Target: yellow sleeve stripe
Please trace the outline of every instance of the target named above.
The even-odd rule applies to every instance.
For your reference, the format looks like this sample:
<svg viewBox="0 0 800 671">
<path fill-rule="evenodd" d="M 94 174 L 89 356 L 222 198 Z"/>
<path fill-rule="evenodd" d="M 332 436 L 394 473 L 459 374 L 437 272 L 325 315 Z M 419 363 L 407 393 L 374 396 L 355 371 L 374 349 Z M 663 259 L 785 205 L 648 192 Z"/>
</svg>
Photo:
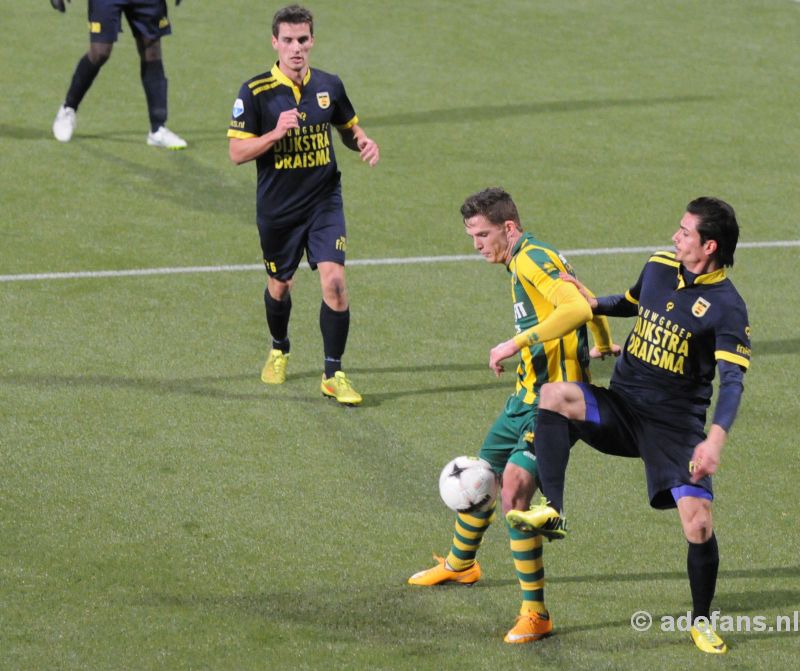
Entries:
<svg viewBox="0 0 800 671">
<path fill-rule="evenodd" d="M 227 133 L 227 138 L 246 139 L 250 138 L 259 137 L 252 133 L 247 133 L 247 132 L 229 129 Z"/>
<path fill-rule="evenodd" d="M 749 369 L 750 361 L 745 357 L 724 351 L 715 351 L 715 359 L 729 362 L 740 366 L 745 369 Z"/>
<path fill-rule="evenodd" d="M 668 266 L 677 268 L 681 265 L 679 262 L 665 255 L 655 255 L 650 258 L 650 262 L 660 263 Z"/>
<path fill-rule="evenodd" d="M 630 291 L 626 291 L 625 294 L 625 299 L 631 303 L 635 305 L 639 305 L 639 301 L 633 297 L 630 293 Z"/>
<path fill-rule="evenodd" d="M 341 125 L 337 125 L 336 128 L 341 131 L 351 129 L 354 125 L 358 124 L 359 120 L 358 116 L 356 114 L 350 121 L 345 124 Z"/>
<path fill-rule="evenodd" d="M 278 86 L 280 84 L 277 82 L 272 82 L 259 87 L 252 90 L 252 94 L 255 96 L 265 91 L 270 90 Z"/>
<path fill-rule="evenodd" d="M 258 79 L 248 83 L 248 85 L 251 90 L 259 87 L 265 84 L 277 84 L 276 77 L 265 77 L 267 78 Z"/>
</svg>

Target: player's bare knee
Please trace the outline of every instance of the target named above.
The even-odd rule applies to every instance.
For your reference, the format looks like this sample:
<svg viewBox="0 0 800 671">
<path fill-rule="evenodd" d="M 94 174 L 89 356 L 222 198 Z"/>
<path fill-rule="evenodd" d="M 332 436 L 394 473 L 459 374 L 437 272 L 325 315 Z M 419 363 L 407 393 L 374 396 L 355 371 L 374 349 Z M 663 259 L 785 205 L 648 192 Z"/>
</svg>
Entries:
<svg viewBox="0 0 800 671">
<path fill-rule="evenodd" d="M 268 282 L 268 292 L 273 299 L 277 301 L 283 301 L 289 296 L 293 284 L 293 280 L 283 281 L 277 280 L 271 277 Z"/>
<path fill-rule="evenodd" d="M 137 38 L 137 47 L 141 60 L 146 61 L 151 61 L 162 60 L 162 55 L 160 39 L 145 38 Z"/>
<path fill-rule="evenodd" d="M 685 513 L 681 515 L 681 522 L 685 537 L 690 543 L 705 543 L 710 539 L 713 532 L 713 527 L 711 511 L 710 507 L 705 506 L 701 506 L 691 510 L 689 513 Z"/>
<path fill-rule="evenodd" d="M 113 44 L 109 43 L 101 43 L 91 43 L 88 54 L 88 58 L 91 63 L 96 66 L 103 66 L 109 59 L 113 49 Z"/>
<path fill-rule="evenodd" d="M 332 277 L 323 282 L 323 298 L 330 308 L 337 311 L 347 310 L 348 304 L 347 288 L 343 277 Z"/>
<path fill-rule="evenodd" d="M 565 414 L 569 408 L 569 404 L 567 394 L 568 385 L 561 382 L 547 383 L 541 387 L 539 397 L 539 405 L 540 409 L 544 409 Z"/>
</svg>

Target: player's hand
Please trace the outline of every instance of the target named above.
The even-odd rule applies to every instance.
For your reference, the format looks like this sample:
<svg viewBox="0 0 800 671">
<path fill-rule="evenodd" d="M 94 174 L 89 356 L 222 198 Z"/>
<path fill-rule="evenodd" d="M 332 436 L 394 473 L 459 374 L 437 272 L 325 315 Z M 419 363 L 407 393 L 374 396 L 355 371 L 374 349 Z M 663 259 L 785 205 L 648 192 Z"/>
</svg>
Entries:
<svg viewBox="0 0 800 671">
<path fill-rule="evenodd" d="M 519 352 L 519 348 L 512 338 L 494 347 L 490 352 L 489 368 L 495 373 L 496 377 L 500 377 L 501 373 L 505 370 L 501 362 L 506 359 L 511 358 Z"/>
<path fill-rule="evenodd" d="M 357 142 L 357 146 L 359 150 L 362 161 L 367 162 L 373 168 L 379 160 L 380 156 L 379 148 L 376 142 L 366 136 L 361 136 Z"/>
<path fill-rule="evenodd" d="M 289 130 L 299 128 L 299 111 L 295 108 L 283 111 L 279 116 L 275 129 L 276 139 L 280 139 L 286 136 Z"/>
<path fill-rule="evenodd" d="M 602 350 L 596 346 L 589 351 L 590 358 L 594 359 L 605 360 L 605 358 L 611 356 L 615 358 L 620 356 L 622 351 L 621 347 L 617 343 L 612 343 L 609 350 Z"/>
<path fill-rule="evenodd" d="M 569 274 L 564 272 L 560 272 L 559 276 L 561 280 L 574 285 L 589 304 L 592 309 L 597 308 L 597 300 L 593 297 L 582 283 L 576 278 Z"/>
<path fill-rule="evenodd" d="M 66 9 L 64 0 L 50 0 L 52 7 L 62 13 L 65 13 Z M 68 3 L 72 0 L 67 0 Z"/>
<path fill-rule="evenodd" d="M 691 481 L 695 483 L 706 477 L 715 473 L 719 465 L 722 445 L 708 438 L 695 447 L 690 465 L 691 477 Z"/>
</svg>

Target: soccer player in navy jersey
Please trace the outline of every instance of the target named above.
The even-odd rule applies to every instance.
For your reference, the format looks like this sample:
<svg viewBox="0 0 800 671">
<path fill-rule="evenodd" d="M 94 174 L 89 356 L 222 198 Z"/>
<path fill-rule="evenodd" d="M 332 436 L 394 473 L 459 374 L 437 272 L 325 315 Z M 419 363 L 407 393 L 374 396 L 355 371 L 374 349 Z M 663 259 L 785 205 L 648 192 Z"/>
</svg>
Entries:
<svg viewBox="0 0 800 671">
<path fill-rule="evenodd" d="M 323 340 L 324 370 L 320 387 L 322 394 L 345 405 L 357 405 L 363 400 L 342 369 L 341 361 L 349 333 L 350 313 L 345 277 L 346 232 L 339 173 L 335 157 L 332 133 L 334 127 L 347 148 L 359 152 L 362 160 L 372 167 L 379 161 L 379 147 L 358 124 L 359 120 L 338 76 L 309 67 L 309 55 L 314 43 L 314 25 L 311 11 L 295 4 L 276 11 L 272 25 L 272 45 L 279 58 L 270 70 L 245 81 L 235 102 L 228 132 L 230 158 L 238 165 L 255 159 L 257 168 L 257 223 L 268 280 L 264 295 L 267 324 L 273 342 L 260 378 L 265 384 L 283 384 L 290 350 L 288 327 L 291 309 L 292 280 L 305 251 L 310 267 L 319 271 L 322 293 L 319 322 Z"/>
<path fill-rule="evenodd" d="M 490 350 L 489 367 L 498 376 L 504 371 L 503 360 L 519 355 L 515 388 L 486 435 L 478 456 L 489 462 L 501 481 L 501 504 L 504 512 L 519 507 L 527 508 L 537 488 L 537 468 L 531 444 L 536 430 L 539 390 L 544 383 L 557 380 L 590 381 L 589 359 L 619 354 L 621 348 L 612 342 L 606 317 L 594 316 L 575 286 L 563 280 L 561 273 L 573 274 L 572 268 L 556 249 L 523 230 L 516 206 L 510 195 L 501 188 L 493 187 L 469 196 L 461 207 L 465 230 L 472 239 L 474 247 L 488 262 L 505 266 L 509 275 L 516 335 Z M 509 537 L 515 569 L 522 593 L 522 602 L 515 622 L 503 640 L 514 645 L 532 643 L 552 633 L 553 623 L 545 606 L 542 537 L 539 533 L 509 528 Z M 442 584 L 473 584 L 481 578 L 481 569 L 475 557 L 495 514 L 493 506 L 489 510 L 458 513 L 450 550 L 446 558 L 435 556 L 438 563 L 409 577 L 408 584 L 430 588 Z M 589 350 L 587 327 L 592 331 L 595 347 Z"/>
<path fill-rule="evenodd" d="M 167 14 L 166 0 L 89 0 L 88 5 L 90 40 L 89 50 L 79 61 L 74 72 L 64 103 L 60 107 L 52 127 L 55 138 L 63 143 L 71 140 L 77 124 L 77 110 L 100 70 L 109 58 L 118 34 L 122 30 L 121 17 L 125 15 L 133 33 L 140 58 L 140 75 L 146 98 L 150 123 L 150 131 L 147 137 L 147 145 L 175 150 L 184 149 L 187 145 L 186 141 L 166 127 L 167 113 L 167 82 L 163 65 L 160 38 L 171 33 L 171 27 Z M 52 7 L 63 13 L 67 9 L 63 0 L 51 0 Z M 176 6 L 182 0 L 176 0 Z"/>
<path fill-rule="evenodd" d="M 558 382 L 542 386 L 535 448 L 542 491 L 550 503 L 507 512 L 509 525 L 558 539 L 564 535 L 563 503 L 565 474 L 571 446 L 578 439 L 607 454 L 643 459 L 651 507 L 659 509 L 676 508 L 688 545 L 687 569 L 693 605 L 692 639 L 699 649 L 708 653 L 723 654 L 728 648 L 709 624 L 708 617 L 715 590 L 719 561 L 718 547 L 712 524 L 712 476 L 719 466 L 722 448 L 736 416 L 743 390 L 743 376 L 751 360 L 750 331 L 746 305 L 724 270 L 733 264 L 740 229 L 732 206 L 717 198 L 701 197 L 690 202 L 672 239 L 676 251 L 655 253 L 646 263 L 636 283 L 625 294 L 596 298 L 583 293 L 595 314 L 637 318 L 616 365 L 608 389 L 584 383 Z M 715 367 L 720 376 L 717 404 L 709 431 L 705 434 L 706 412 L 712 398 Z"/>
</svg>

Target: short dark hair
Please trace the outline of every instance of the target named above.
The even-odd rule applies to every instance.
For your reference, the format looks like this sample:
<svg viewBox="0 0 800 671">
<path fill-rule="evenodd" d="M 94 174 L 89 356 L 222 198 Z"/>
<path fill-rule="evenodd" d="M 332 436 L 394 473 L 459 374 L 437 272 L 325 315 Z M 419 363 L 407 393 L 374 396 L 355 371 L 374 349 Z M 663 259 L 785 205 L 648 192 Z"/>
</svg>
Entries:
<svg viewBox="0 0 800 671">
<path fill-rule="evenodd" d="M 734 266 L 734 255 L 739 235 L 739 227 L 734 210 L 731 205 L 720 199 L 713 197 L 699 197 L 689 203 L 686 208 L 687 212 L 699 217 L 697 229 L 702 243 L 713 239 L 717 244 L 716 259 L 721 267 Z"/>
<path fill-rule="evenodd" d="M 481 214 L 493 224 L 498 226 L 509 220 L 515 222 L 518 228 L 521 228 L 520 220 L 517 208 L 510 194 L 500 187 L 489 187 L 466 198 L 460 209 L 461 215 L 465 220 Z"/>
<path fill-rule="evenodd" d="M 277 38 L 279 33 L 279 25 L 282 23 L 295 24 L 309 24 L 310 32 L 313 38 L 314 32 L 313 15 L 311 11 L 299 5 L 295 4 L 283 8 L 277 11 L 273 16 L 272 29 L 273 36 Z"/>
</svg>

